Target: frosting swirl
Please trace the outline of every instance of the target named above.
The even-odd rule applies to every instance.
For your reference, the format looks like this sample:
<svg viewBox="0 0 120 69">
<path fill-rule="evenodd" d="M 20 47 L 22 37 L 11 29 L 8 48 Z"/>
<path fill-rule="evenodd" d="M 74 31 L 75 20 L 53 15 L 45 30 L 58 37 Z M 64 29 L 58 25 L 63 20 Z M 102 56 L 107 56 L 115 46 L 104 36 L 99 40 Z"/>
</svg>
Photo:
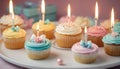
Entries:
<svg viewBox="0 0 120 69">
<path fill-rule="evenodd" d="M 60 18 L 59 23 L 63 23 L 68 21 L 70 19 L 73 23 L 76 17 L 75 16 L 71 16 L 69 19 L 67 16 L 64 16 Z"/>
<path fill-rule="evenodd" d="M 0 22 L 2 24 L 7 24 L 12 25 L 12 19 L 11 15 L 5 15 L 1 17 Z M 16 15 L 14 17 L 14 23 L 15 25 L 21 23 L 23 23 L 24 22 L 22 18 L 20 16 Z"/>
<path fill-rule="evenodd" d="M 99 24 L 102 26 L 106 29 L 112 28 L 111 27 L 111 21 L 112 20 L 108 19 Z M 115 23 L 119 21 L 118 19 L 115 19 Z"/>
<path fill-rule="evenodd" d="M 8 38 L 18 38 L 25 37 L 26 36 L 26 32 L 22 29 L 18 29 L 20 30 L 16 32 L 17 31 L 14 31 L 10 28 L 6 29 L 3 33 L 3 37 Z"/>
<path fill-rule="evenodd" d="M 47 39 L 45 39 L 45 40 L 39 43 L 28 41 L 25 42 L 25 48 L 31 50 L 36 50 L 34 51 L 38 50 L 36 51 L 45 50 L 51 47 L 51 44 L 49 40 Z"/>
<path fill-rule="evenodd" d="M 105 27 L 99 26 L 95 26 L 88 28 L 88 35 L 97 36 L 103 36 L 107 34 L 107 31 L 103 28 Z"/>
<path fill-rule="evenodd" d="M 120 33 L 120 22 L 118 22 L 116 23 L 115 24 L 113 28 L 113 31 L 116 32 Z"/>
<path fill-rule="evenodd" d="M 89 53 L 93 53 L 97 51 L 98 51 L 98 46 L 97 45 L 92 43 L 92 44 L 91 48 L 86 48 L 80 45 L 80 42 L 79 42 L 75 44 L 74 44 L 72 48 L 72 51 L 76 53 L 80 53 L 81 55 L 81 53 L 85 54 Z"/>
<path fill-rule="evenodd" d="M 32 29 L 36 30 L 37 25 L 39 24 L 40 28 L 39 31 L 47 31 L 54 30 L 55 26 L 54 23 L 50 22 L 47 24 L 46 24 L 42 21 L 40 19 L 40 21 L 33 24 Z"/>
<path fill-rule="evenodd" d="M 94 20 L 91 19 L 93 18 L 81 17 L 77 17 L 74 22 L 80 26 L 80 27 L 84 28 L 85 26 L 90 27 L 88 26 L 93 26 L 95 24 Z"/>
<path fill-rule="evenodd" d="M 120 44 L 120 34 L 119 34 L 115 37 L 111 36 L 113 35 L 109 33 L 108 35 L 107 33 L 107 35 L 103 37 L 102 41 L 105 43 L 110 44 Z"/>
<path fill-rule="evenodd" d="M 65 34 L 69 35 L 78 34 L 82 32 L 81 26 L 80 28 L 77 24 L 71 23 L 64 23 L 66 22 L 59 24 L 56 29 L 56 33 L 57 32 L 61 34 Z"/>
</svg>

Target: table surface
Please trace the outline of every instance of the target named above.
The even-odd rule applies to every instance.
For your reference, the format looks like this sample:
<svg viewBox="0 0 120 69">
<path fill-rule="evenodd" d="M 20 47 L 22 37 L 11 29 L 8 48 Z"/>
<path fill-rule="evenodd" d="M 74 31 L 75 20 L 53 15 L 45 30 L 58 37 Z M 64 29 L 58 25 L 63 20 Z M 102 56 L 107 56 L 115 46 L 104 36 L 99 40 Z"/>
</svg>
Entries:
<svg viewBox="0 0 120 69">
<path fill-rule="evenodd" d="M 72 55 L 70 51 L 71 50 L 63 50 L 57 49 L 53 47 L 52 48 L 51 54 L 52 53 L 48 59 L 43 61 L 38 61 L 41 62 L 48 64 L 47 68 L 49 68 L 51 65 L 50 66 L 48 62 L 52 62 L 53 63 L 52 68 L 56 68 L 54 66 L 61 68 L 67 68 L 69 67 L 74 68 L 78 67 L 76 68 L 82 68 L 80 67 L 85 68 L 100 68 L 98 67 L 102 68 L 106 68 L 115 66 L 120 64 L 120 57 L 113 57 L 105 54 L 104 50 L 102 49 L 104 48 L 100 48 L 99 51 L 99 56 L 96 61 L 95 63 L 89 64 L 85 65 L 87 64 L 82 64 L 78 63 L 74 60 Z M 4 51 L 4 56 L 7 55 L 9 57 L 15 56 L 11 59 L 24 61 L 26 60 L 31 61 L 29 62 L 28 63 L 29 65 L 32 60 L 31 60 L 25 57 L 27 56 L 24 55 L 26 55 L 25 53 L 21 53 L 18 51 L 19 54 L 23 56 L 22 57 L 20 56 L 19 56 L 20 58 L 17 58 L 18 56 L 17 54 L 17 56 L 12 54 L 11 53 L 8 49 L 9 52 L 6 52 L 5 47 L 1 47 L 3 46 L 3 44 L 0 48 L 2 48 L 1 54 L 2 52 L 2 55 Z M 16 66 L 9 63 L 5 61 L 0 58 L 0 68 L 5 69 L 17 69 L 22 68 L 17 66 Z M 58 58 L 62 58 L 65 64 L 65 66 L 59 66 L 56 61 L 57 59 Z M 31 33 L 31 30 L 28 30 L 27 33 L 27 35 Z M 45 64 L 38 64 L 38 63 L 36 64 L 41 65 L 44 67 Z M 31 64 L 36 63 L 36 62 L 33 61 Z M 30 37 L 30 36 L 31 35 L 27 36 L 27 38 Z M 19 59 L 22 58 L 26 58 L 25 59 Z M 22 52 L 25 50 L 23 49 L 20 50 L 24 50 Z M 35 65 L 34 65 L 32 66 L 37 66 Z M 24 67 L 26 67 L 25 65 Z M 45 61 L 47 62 L 44 62 Z"/>
</svg>

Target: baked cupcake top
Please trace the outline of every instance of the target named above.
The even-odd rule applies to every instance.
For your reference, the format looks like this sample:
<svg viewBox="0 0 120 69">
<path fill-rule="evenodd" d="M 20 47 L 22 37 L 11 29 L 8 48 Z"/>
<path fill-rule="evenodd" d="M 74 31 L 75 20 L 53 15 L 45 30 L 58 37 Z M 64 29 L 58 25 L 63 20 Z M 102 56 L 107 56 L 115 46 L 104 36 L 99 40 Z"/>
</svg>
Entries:
<svg viewBox="0 0 120 69">
<path fill-rule="evenodd" d="M 111 27 L 111 21 L 112 20 L 108 19 L 106 20 L 101 23 L 100 22 L 101 26 L 102 26 L 106 29 L 112 28 Z M 117 18 L 115 21 L 115 23 L 119 21 Z"/>
<path fill-rule="evenodd" d="M 39 23 L 40 29 L 39 27 L 39 31 L 48 31 L 56 29 L 55 28 L 55 24 L 49 21 L 50 20 L 45 21 L 45 24 L 44 22 L 40 20 L 40 21 L 35 23 L 34 25 L 33 23 L 32 29 L 36 29 L 36 28 Z"/>
<path fill-rule="evenodd" d="M 12 25 L 12 19 L 11 15 L 5 15 L 1 17 L 0 20 L 0 24 L 8 25 Z M 22 18 L 20 16 L 16 15 L 14 17 L 14 23 L 15 25 L 20 24 L 22 24 L 24 22 Z"/>
<path fill-rule="evenodd" d="M 59 23 L 63 23 L 68 21 L 69 20 L 69 18 L 73 23 L 76 18 L 75 16 L 71 16 L 70 18 L 68 16 L 64 16 L 59 19 Z"/>
<path fill-rule="evenodd" d="M 81 53 L 84 54 L 93 53 L 97 51 L 98 51 L 98 46 L 90 41 L 89 40 L 86 44 L 85 42 L 81 40 L 81 41 L 74 44 L 72 48 L 72 50 L 73 52 L 81 54 Z"/>
<path fill-rule="evenodd" d="M 93 19 L 91 18 L 86 17 L 82 17 L 78 16 L 75 20 L 74 22 L 80 26 L 80 27 L 84 28 L 85 26 L 90 27 L 88 26 L 93 26 L 95 23 Z"/>
<path fill-rule="evenodd" d="M 108 33 L 107 32 L 104 27 L 100 26 L 94 26 L 89 28 L 88 29 L 88 35 L 95 36 L 104 36 Z"/>
<path fill-rule="evenodd" d="M 81 27 L 74 23 L 69 23 L 65 22 L 60 24 L 56 27 L 56 32 L 60 33 L 61 34 L 72 35 L 81 33 L 82 31 Z"/>
<path fill-rule="evenodd" d="M 114 26 L 112 33 L 110 33 L 103 37 L 102 41 L 105 43 L 110 44 L 120 44 L 120 23 L 116 23 Z"/>
<path fill-rule="evenodd" d="M 29 39 L 31 40 L 26 41 L 25 44 L 25 48 L 29 50 L 40 51 L 41 50 L 45 50 L 51 47 L 51 44 L 49 40 L 45 38 L 45 35 L 40 35 L 42 36 L 37 37 L 33 34 L 31 38 Z"/>
<path fill-rule="evenodd" d="M 27 36 L 26 35 L 26 33 L 23 29 L 19 28 L 18 31 L 14 31 L 10 28 L 6 29 L 5 29 L 3 33 L 3 37 L 6 38 L 19 38 Z M 16 26 L 16 28 L 17 28 L 17 27 Z"/>
</svg>

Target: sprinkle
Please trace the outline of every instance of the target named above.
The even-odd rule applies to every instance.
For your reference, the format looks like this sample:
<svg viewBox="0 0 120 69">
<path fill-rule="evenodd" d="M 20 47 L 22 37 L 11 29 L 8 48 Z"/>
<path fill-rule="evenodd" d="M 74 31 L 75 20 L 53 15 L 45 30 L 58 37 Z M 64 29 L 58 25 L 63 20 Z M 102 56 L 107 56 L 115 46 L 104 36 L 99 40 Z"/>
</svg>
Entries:
<svg viewBox="0 0 120 69">
<path fill-rule="evenodd" d="M 58 57 L 57 62 L 59 65 L 63 65 L 63 60 L 59 58 Z"/>
</svg>

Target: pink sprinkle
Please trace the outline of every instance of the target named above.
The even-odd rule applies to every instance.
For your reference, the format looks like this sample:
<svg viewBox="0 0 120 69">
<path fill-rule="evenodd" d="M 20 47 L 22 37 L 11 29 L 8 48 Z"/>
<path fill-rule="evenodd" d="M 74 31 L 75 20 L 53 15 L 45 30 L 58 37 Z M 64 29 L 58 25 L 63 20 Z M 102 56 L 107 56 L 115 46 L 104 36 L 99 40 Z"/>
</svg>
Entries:
<svg viewBox="0 0 120 69">
<path fill-rule="evenodd" d="M 39 38 L 37 37 L 36 37 L 35 42 L 39 43 L 43 41 Z"/>
</svg>

